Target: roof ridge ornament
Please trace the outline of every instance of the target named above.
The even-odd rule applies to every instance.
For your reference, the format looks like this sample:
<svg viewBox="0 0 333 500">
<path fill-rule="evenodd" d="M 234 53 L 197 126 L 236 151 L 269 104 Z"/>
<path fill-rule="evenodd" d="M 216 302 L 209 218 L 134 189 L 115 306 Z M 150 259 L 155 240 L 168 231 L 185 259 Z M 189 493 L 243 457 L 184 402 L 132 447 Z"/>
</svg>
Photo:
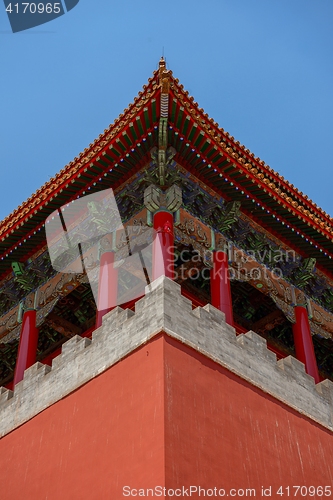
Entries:
<svg viewBox="0 0 333 500">
<path fill-rule="evenodd" d="M 159 180 L 160 186 L 165 186 L 166 180 L 166 172 L 165 172 L 167 164 L 166 152 L 168 144 L 167 143 L 168 138 L 167 129 L 169 110 L 169 99 L 170 81 L 172 73 L 171 71 L 166 69 L 166 62 L 163 56 L 162 56 L 159 62 L 159 83 L 161 87 L 160 106 L 159 135 L 158 133 L 158 152 L 157 159 L 159 174 Z"/>
<path fill-rule="evenodd" d="M 170 85 L 170 79 L 172 75 L 172 71 L 171 70 L 167 70 L 166 65 L 166 61 L 163 56 L 162 56 L 159 62 L 159 83 L 161 87 L 162 94 L 167 94 L 169 93 Z"/>
</svg>

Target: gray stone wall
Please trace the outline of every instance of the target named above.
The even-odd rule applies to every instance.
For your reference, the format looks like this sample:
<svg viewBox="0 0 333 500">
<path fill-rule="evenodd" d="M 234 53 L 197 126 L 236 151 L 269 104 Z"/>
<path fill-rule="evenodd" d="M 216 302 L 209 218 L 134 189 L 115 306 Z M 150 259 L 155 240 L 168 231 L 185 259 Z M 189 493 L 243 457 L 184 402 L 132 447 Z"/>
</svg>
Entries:
<svg viewBox="0 0 333 500">
<path fill-rule="evenodd" d="M 26 370 L 22 381 L 16 385 L 14 393 L 3 388 L 0 389 L 0 436 L 3 436 L 75 390 L 116 363 L 137 348 L 162 331 L 196 350 L 245 380 L 329 429 L 333 431 L 333 383 L 327 380 L 315 385 L 313 378 L 306 374 L 303 364 L 290 356 L 277 362 L 275 354 L 268 350 L 264 339 L 252 331 L 242 335 L 236 336 L 234 329 L 225 322 L 224 314 L 210 305 L 192 310 L 191 302 L 182 296 L 179 285 L 165 277 L 161 277 L 146 288 L 146 296 L 136 303 L 135 313 L 118 307 L 104 317 L 102 326 L 94 332 L 91 340 L 75 336 L 63 345 L 61 354 L 53 360 L 52 368 L 38 363 Z"/>
</svg>

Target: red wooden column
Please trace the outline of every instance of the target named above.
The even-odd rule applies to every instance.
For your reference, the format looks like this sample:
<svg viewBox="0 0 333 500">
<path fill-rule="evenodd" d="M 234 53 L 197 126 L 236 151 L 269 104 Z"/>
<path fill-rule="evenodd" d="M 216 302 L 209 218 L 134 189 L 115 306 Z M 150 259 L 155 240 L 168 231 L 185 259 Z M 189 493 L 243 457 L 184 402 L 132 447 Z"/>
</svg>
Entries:
<svg viewBox="0 0 333 500">
<path fill-rule="evenodd" d="M 114 266 L 114 252 L 110 251 L 106 251 L 101 255 L 100 262 L 98 293 L 97 310 L 95 327 L 98 328 L 102 325 L 102 318 L 105 314 L 113 309 L 117 304 L 118 280 L 118 271 Z"/>
<path fill-rule="evenodd" d="M 154 214 L 153 222 L 153 226 L 156 233 L 153 246 L 153 280 L 154 280 L 163 275 L 172 279 L 174 279 L 174 237 L 173 214 L 167 211 L 159 211 Z"/>
<path fill-rule="evenodd" d="M 316 359 L 314 349 L 308 317 L 308 313 L 306 307 L 300 306 L 299 305 L 294 308 L 296 322 L 293 325 L 293 332 L 296 354 L 297 359 L 305 364 L 306 372 L 313 377 L 316 383 L 320 381 Z"/>
<path fill-rule="evenodd" d="M 36 359 L 38 339 L 38 329 L 36 326 L 36 310 L 33 309 L 24 311 L 19 344 L 14 376 L 14 381 L 13 386 L 14 386 L 23 379 L 24 371 L 35 363 Z"/>
<path fill-rule="evenodd" d="M 230 282 L 228 274 L 228 257 L 227 253 L 221 250 L 213 251 L 213 268 L 211 271 L 211 302 L 213 306 L 225 313 L 225 319 L 228 324 L 233 325 L 233 319 L 232 300 Z"/>
</svg>

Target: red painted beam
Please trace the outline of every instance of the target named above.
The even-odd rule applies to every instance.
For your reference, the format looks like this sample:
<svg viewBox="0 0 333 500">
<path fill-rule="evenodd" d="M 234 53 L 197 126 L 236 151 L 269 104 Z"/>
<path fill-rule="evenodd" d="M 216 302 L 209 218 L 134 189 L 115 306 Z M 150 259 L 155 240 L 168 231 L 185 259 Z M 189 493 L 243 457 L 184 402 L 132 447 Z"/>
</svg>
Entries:
<svg viewBox="0 0 333 500">
<path fill-rule="evenodd" d="M 117 304 L 118 280 L 118 270 L 114 266 L 114 252 L 109 251 L 102 253 L 100 261 L 100 266 L 98 290 L 97 312 L 96 317 L 96 323 L 95 328 L 99 328 L 102 323 L 102 319 L 105 314 L 113 309 Z"/>
<path fill-rule="evenodd" d="M 223 251 L 219 250 L 213 252 L 213 268 L 211 271 L 211 302 L 214 307 L 225 313 L 225 319 L 228 324 L 233 325 L 233 319 L 232 300 L 230 282 L 228 271 L 228 255 Z"/>
<path fill-rule="evenodd" d="M 317 384 L 320 380 L 311 333 L 309 322 L 307 309 L 302 306 L 297 306 L 294 308 L 296 321 L 293 325 L 293 332 L 296 354 L 297 359 L 305 364 L 305 371 L 314 378 Z"/>
<path fill-rule="evenodd" d="M 153 280 L 154 280 L 163 275 L 171 279 L 174 279 L 174 238 L 173 217 L 172 213 L 165 211 L 159 211 L 154 214 L 153 222 L 153 226 L 156 233 L 153 246 Z"/>
<path fill-rule="evenodd" d="M 38 330 L 36 326 L 36 310 L 28 310 L 24 312 L 17 358 L 14 375 L 14 380 L 13 384 L 14 386 L 23 379 L 24 371 L 35 363 L 36 359 L 38 339 Z"/>
</svg>

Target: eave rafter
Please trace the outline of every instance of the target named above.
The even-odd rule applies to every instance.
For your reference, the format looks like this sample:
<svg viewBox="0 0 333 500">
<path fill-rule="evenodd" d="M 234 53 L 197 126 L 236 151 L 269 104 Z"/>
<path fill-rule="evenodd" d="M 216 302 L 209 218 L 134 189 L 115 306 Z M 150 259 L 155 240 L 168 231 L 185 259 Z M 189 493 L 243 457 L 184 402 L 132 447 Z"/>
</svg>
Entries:
<svg viewBox="0 0 333 500">
<path fill-rule="evenodd" d="M 270 221 L 265 220 L 264 212 L 251 215 L 258 223 L 262 223 L 277 236 L 288 242 L 304 256 L 314 252 L 318 254 L 319 267 L 332 275 L 333 269 L 332 261 L 328 260 L 333 258 L 332 231 L 332 219 L 324 212 L 320 210 L 276 173 L 248 151 L 221 129 L 207 116 L 178 84 L 176 80 L 172 80 L 171 87 L 170 111 L 171 117 L 170 128 L 175 138 L 172 145 L 178 150 L 177 158 L 180 162 L 183 156 L 183 163 L 188 169 L 211 185 L 216 183 L 218 176 L 227 178 L 231 185 L 238 185 L 239 192 L 246 191 L 249 199 L 269 215 Z M 211 172 L 216 172 L 207 175 L 207 169 L 208 165 L 212 166 Z M 252 209 L 245 210 L 248 214 L 252 214 Z M 302 200 L 302 206 L 296 199 Z M 186 153 L 186 147 L 191 154 Z M 304 242 L 299 241 L 304 237 Z"/>
<path fill-rule="evenodd" d="M 236 199 L 242 202 L 242 210 L 259 224 L 261 224 L 267 229 L 287 244 L 291 243 L 290 236 L 293 232 L 296 234 L 300 234 L 298 226 L 296 227 L 292 220 L 287 220 L 281 213 L 276 211 L 277 206 L 272 206 L 268 193 L 265 200 L 260 189 L 256 194 L 253 188 L 254 180 L 248 174 L 244 179 L 243 172 L 231 157 L 222 151 L 214 144 L 208 143 L 207 151 L 205 155 L 201 150 L 195 148 L 194 144 L 187 143 L 187 138 L 170 126 L 175 139 L 177 135 L 178 146 L 175 141 L 172 143 L 178 152 L 174 159 L 186 168 L 191 173 L 222 196 L 227 200 Z M 294 243 L 292 245 L 300 254 L 306 256 L 309 251 L 308 247 L 312 244 L 320 258 L 320 243 L 311 236 L 307 235 L 303 238 L 307 243 L 305 249 Z M 281 234 L 281 227 L 285 228 L 286 235 Z M 322 247 L 323 254 L 327 253 L 326 248 Z M 255 214 L 253 208 L 260 207 Z M 170 133 L 170 141 L 172 141 L 171 131 Z M 206 138 L 206 144 L 210 140 Z M 228 184 L 224 184 L 226 180 Z"/>
<path fill-rule="evenodd" d="M 88 190 L 98 189 L 112 186 L 114 189 L 127 180 L 150 161 L 150 150 L 156 142 L 158 117 L 160 113 L 159 94 L 159 87 L 157 83 L 157 71 L 144 89 L 124 113 L 93 143 L 77 157 L 4 220 L 0 225 L 0 279 L 4 277 L 10 269 L 10 263 L 6 257 L 15 260 L 27 259 L 46 243 L 43 228 L 45 218 L 54 210 L 63 204 L 68 203 L 80 196 Z"/>
<path fill-rule="evenodd" d="M 333 219 L 306 196 L 266 164 L 247 149 L 221 128 L 204 111 L 184 89 L 179 83 L 177 79 L 173 79 L 171 85 L 173 97 L 173 108 L 174 126 L 178 127 L 175 102 L 179 100 L 179 109 L 186 110 L 191 119 L 212 138 L 214 142 L 220 146 L 230 157 L 242 164 L 245 168 L 253 176 L 257 178 L 258 185 L 262 188 L 268 186 L 276 198 L 289 204 L 292 211 L 299 210 L 307 222 L 319 224 L 319 230 L 325 229 L 330 237 L 332 237 L 333 231 Z M 275 183 L 278 185 L 269 186 L 270 183 Z"/>
</svg>

